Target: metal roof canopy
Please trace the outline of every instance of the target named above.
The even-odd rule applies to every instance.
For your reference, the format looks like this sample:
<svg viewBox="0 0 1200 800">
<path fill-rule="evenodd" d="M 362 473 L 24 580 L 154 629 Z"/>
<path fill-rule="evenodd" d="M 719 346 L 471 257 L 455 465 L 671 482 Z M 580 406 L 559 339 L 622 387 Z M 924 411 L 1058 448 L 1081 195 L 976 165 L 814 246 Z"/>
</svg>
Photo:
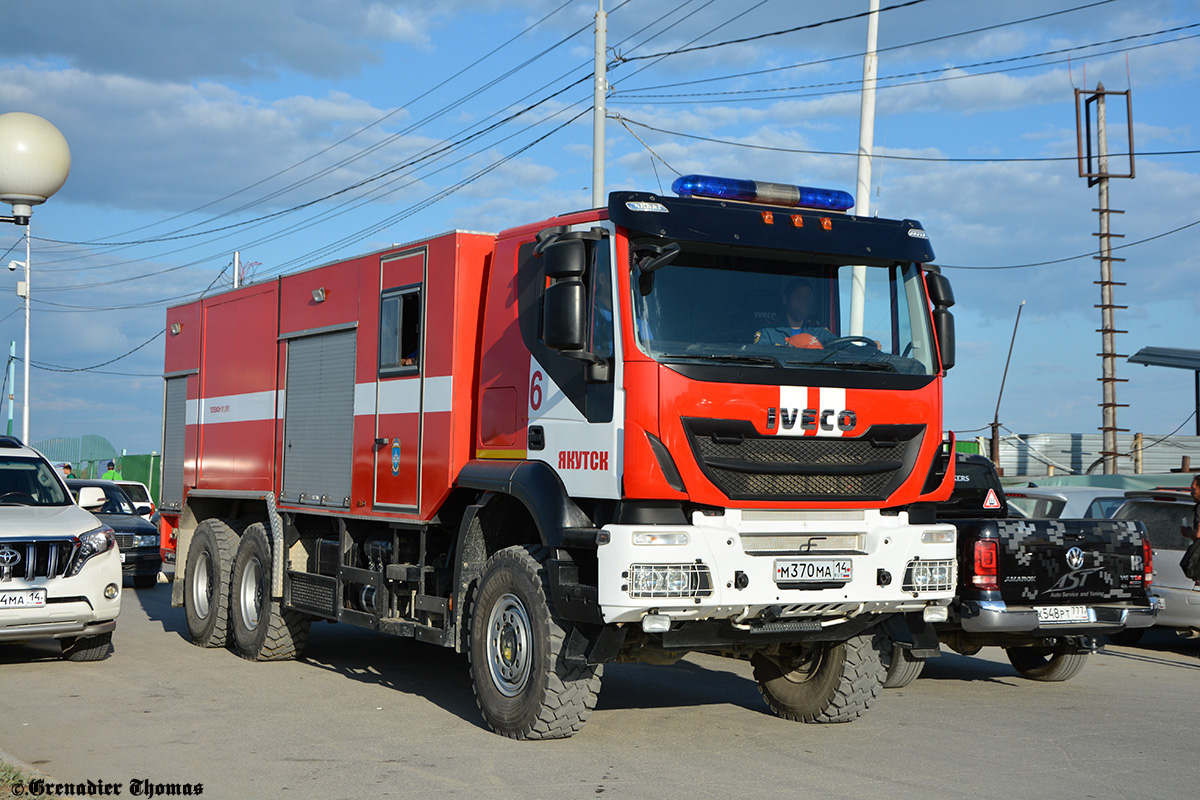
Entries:
<svg viewBox="0 0 1200 800">
<path fill-rule="evenodd" d="M 1163 347 L 1144 347 L 1127 359 L 1128 362 L 1150 366 L 1159 366 L 1192 370 L 1195 374 L 1196 422 L 1196 434 L 1200 436 L 1200 350 Z"/>
</svg>

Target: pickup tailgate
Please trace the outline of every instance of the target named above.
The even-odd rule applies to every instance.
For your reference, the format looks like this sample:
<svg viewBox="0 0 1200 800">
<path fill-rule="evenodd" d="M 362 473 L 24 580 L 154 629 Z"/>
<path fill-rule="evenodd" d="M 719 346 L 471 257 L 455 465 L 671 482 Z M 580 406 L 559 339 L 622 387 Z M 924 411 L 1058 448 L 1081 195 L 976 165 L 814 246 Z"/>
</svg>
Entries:
<svg viewBox="0 0 1200 800">
<path fill-rule="evenodd" d="M 961 542 L 964 548 L 973 547 L 974 539 L 995 537 L 997 541 L 998 580 L 1001 599 L 1009 606 L 1040 606 L 1078 604 L 1108 604 L 1132 601 L 1140 605 L 1147 602 L 1144 565 L 1143 528 L 1139 522 L 1107 520 L 979 520 L 976 526 L 959 524 Z M 972 564 L 970 559 L 962 559 L 964 564 Z"/>
</svg>

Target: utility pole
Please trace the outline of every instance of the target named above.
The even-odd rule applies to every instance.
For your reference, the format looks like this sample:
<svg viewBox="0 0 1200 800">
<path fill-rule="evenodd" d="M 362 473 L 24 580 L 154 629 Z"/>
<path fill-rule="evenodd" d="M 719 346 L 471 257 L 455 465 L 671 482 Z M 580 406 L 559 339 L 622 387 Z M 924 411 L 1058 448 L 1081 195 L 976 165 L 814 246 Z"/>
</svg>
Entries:
<svg viewBox="0 0 1200 800">
<path fill-rule="evenodd" d="M 1116 359 L 1127 357 L 1115 352 L 1115 334 L 1127 332 L 1115 328 L 1114 310 L 1128 307 L 1114 304 L 1113 287 L 1126 285 L 1113 280 L 1112 263 L 1126 261 L 1111 255 L 1111 239 L 1124 237 L 1111 232 L 1110 215 L 1125 212 L 1109 208 L 1109 178 L 1134 178 L 1133 131 L 1130 91 L 1118 92 L 1105 90 L 1103 84 L 1098 82 L 1096 90 L 1087 97 L 1084 103 L 1084 125 L 1081 131 L 1079 99 L 1084 90 L 1076 89 L 1077 138 L 1079 142 L 1079 175 L 1088 178 L 1089 186 L 1099 185 L 1099 207 L 1093 210 L 1099 213 L 1100 230 L 1098 234 L 1100 255 L 1092 257 L 1100 261 L 1100 281 L 1093 282 L 1101 287 L 1101 303 L 1095 306 L 1101 310 L 1102 328 L 1098 330 L 1102 335 L 1102 375 L 1099 379 L 1102 383 L 1102 449 L 1100 454 L 1105 474 L 1116 474 L 1117 444 L 1117 433 L 1128 429 L 1117 428 L 1117 408 L 1129 405 L 1116 403 L 1116 383 L 1126 381 L 1116 377 Z M 1124 96 L 1126 101 L 1129 173 L 1114 173 L 1110 171 L 1109 161 L 1106 99 L 1108 95 Z M 1097 164 L 1094 170 L 1092 162 L 1091 107 L 1095 103 Z M 1084 147 L 1086 139 L 1086 170 Z"/>
<path fill-rule="evenodd" d="M 598 208 L 605 205 L 605 134 L 607 81 L 606 76 L 606 14 L 603 7 L 603 0 L 599 0 L 595 31 L 593 137 L 592 208 Z"/>
<path fill-rule="evenodd" d="M 856 191 L 854 212 L 856 216 L 867 217 L 870 213 L 871 158 L 873 143 L 877 73 L 877 43 L 879 0 L 870 0 L 869 5 L 867 47 L 864 58 L 860 113 L 860 136 L 858 154 Z M 863 335 L 864 319 L 866 266 L 853 266 L 851 273 L 851 302 L 848 334 L 858 336 Z"/>
<path fill-rule="evenodd" d="M 16 356 L 15 341 L 10 341 L 10 355 L 6 368 L 5 385 L 7 388 L 7 399 L 8 403 L 7 412 L 7 435 L 11 436 L 13 431 L 13 410 L 15 390 L 15 380 L 14 367 Z"/>
</svg>

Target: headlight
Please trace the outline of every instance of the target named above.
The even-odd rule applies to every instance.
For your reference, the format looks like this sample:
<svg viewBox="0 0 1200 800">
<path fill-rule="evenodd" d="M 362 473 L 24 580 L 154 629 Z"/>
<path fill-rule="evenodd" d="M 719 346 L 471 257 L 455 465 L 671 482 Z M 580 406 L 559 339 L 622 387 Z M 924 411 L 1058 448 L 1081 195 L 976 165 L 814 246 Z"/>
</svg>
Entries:
<svg viewBox="0 0 1200 800">
<path fill-rule="evenodd" d="M 159 545 L 159 538 L 157 534 L 136 534 L 133 538 L 133 547 L 151 547 Z"/>
<path fill-rule="evenodd" d="M 66 573 L 67 578 L 76 575 L 90 558 L 108 551 L 115 546 L 115 540 L 112 529 L 107 524 L 78 536 L 78 543 L 74 557 Z"/>
</svg>

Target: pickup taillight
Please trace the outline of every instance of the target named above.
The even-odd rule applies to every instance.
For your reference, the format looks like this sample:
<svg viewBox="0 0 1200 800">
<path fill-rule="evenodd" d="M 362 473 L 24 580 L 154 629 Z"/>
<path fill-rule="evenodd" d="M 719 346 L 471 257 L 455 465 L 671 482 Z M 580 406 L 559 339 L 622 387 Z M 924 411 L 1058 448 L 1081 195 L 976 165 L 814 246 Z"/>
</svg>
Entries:
<svg viewBox="0 0 1200 800">
<path fill-rule="evenodd" d="M 1148 539 L 1143 539 L 1142 545 L 1143 553 L 1144 587 L 1148 588 L 1151 585 L 1153 577 L 1153 554 L 1151 545 Z"/>
<path fill-rule="evenodd" d="M 974 588 L 986 591 L 992 591 L 999 590 L 998 575 L 998 543 L 994 540 L 979 540 L 974 543 L 973 574 L 971 580 Z"/>
</svg>

